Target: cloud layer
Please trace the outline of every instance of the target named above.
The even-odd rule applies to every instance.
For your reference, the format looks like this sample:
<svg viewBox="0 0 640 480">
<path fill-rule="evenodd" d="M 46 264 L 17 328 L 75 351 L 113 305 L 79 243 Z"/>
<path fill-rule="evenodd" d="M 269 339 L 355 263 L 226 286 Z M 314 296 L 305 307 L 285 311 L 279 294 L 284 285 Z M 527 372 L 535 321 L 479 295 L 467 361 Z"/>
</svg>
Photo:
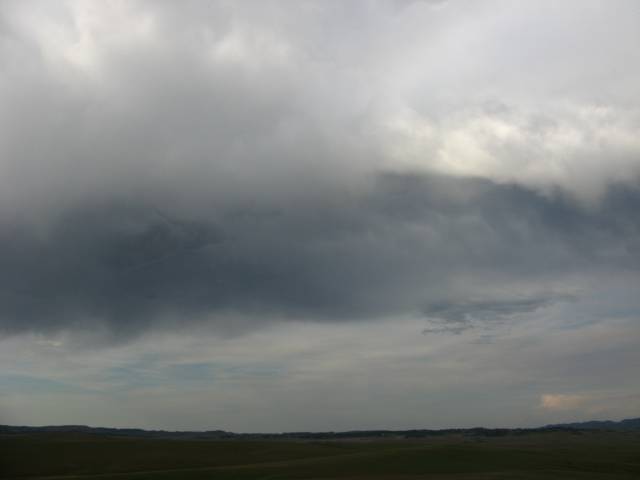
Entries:
<svg viewBox="0 0 640 480">
<path fill-rule="evenodd" d="M 252 6 L 222 2 L 108 2 L 3 3 L 0 46 L 3 73 L 0 92 L 0 261 L 2 269 L 0 328 L 4 333 L 104 328 L 109 335 L 125 338 L 152 328 L 199 321 L 245 330 L 275 319 L 349 320 L 400 315 L 426 315 L 456 322 L 528 311 L 575 293 L 575 278 L 618 269 L 637 272 L 640 248 L 638 171 L 640 111 L 637 94 L 638 7 L 634 2 L 573 4 L 530 4 L 520 9 L 492 3 L 360 2 L 352 5 L 266 2 Z M 578 13 L 580 21 L 564 25 Z"/>
<path fill-rule="evenodd" d="M 612 187 L 596 211 L 587 210 L 561 196 L 549 198 L 520 187 L 496 185 L 490 181 L 396 174 L 378 176 L 372 187 L 363 193 L 340 192 L 327 199 L 301 201 L 301 196 L 258 205 L 242 203 L 172 212 L 157 203 L 84 204 L 34 225 L 16 221 L 6 224 L 0 239 L 4 277 L 2 288 L 2 325 L 4 332 L 47 331 L 105 326 L 113 336 L 135 334 L 149 327 L 203 321 L 248 328 L 282 318 L 338 321 L 404 315 L 427 316 L 460 322 L 473 317 L 490 319 L 520 311 L 530 311 L 573 293 L 575 276 L 639 269 L 640 223 L 635 213 L 640 206 L 640 191 Z"/>
</svg>

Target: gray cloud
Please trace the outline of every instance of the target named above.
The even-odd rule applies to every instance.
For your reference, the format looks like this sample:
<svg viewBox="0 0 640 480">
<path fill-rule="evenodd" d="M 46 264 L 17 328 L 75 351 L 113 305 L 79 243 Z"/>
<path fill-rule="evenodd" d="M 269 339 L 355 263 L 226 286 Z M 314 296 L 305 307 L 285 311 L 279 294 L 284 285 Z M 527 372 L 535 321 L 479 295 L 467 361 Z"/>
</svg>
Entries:
<svg viewBox="0 0 640 480">
<path fill-rule="evenodd" d="M 243 328 L 251 328 L 274 319 L 290 318 L 334 321 L 395 315 L 424 315 L 457 322 L 470 318 L 481 320 L 535 310 L 567 295 L 553 288 L 572 275 L 623 269 L 637 272 L 639 265 L 640 224 L 635 213 L 640 201 L 638 190 L 613 187 L 597 211 L 589 211 L 560 195 L 550 198 L 521 187 L 498 185 L 487 181 L 404 174 L 380 174 L 367 191 L 338 193 L 329 201 L 293 197 L 268 204 L 242 204 L 180 211 L 181 218 L 165 211 L 165 205 L 118 203 L 81 205 L 49 221 L 46 227 L 17 222 L 4 225 L 0 242 L 3 275 L 2 327 L 5 332 L 47 331 L 103 324 L 116 336 L 138 333 L 146 328 L 195 320 L 222 323 L 225 317 L 242 316 L 252 318 Z"/>
<path fill-rule="evenodd" d="M 445 327 L 456 333 L 460 333 L 468 328 L 472 328 L 471 321 L 500 321 L 518 314 L 533 312 L 563 298 L 560 294 L 520 299 L 495 299 L 488 301 L 478 301 L 472 302 L 466 301 L 435 303 L 429 305 L 424 311 L 425 316 L 440 321 L 450 322 L 455 324 Z M 432 329 L 426 329 L 425 332 L 435 331 Z M 441 330 L 435 328 L 436 332 Z"/>
<path fill-rule="evenodd" d="M 351 5 L 266 2 L 256 5 L 193 1 L 180 4 L 141 1 L 123 4 L 6 2 L 1 6 L 0 173 L 0 327 L 4 333 L 103 328 L 124 338 L 153 328 L 195 322 L 242 324 L 242 330 L 278 318 L 345 320 L 402 315 L 438 315 L 450 321 L 467 316 L 482 318 L 532 309 L 566 295 L 575 277 L 603 271 L 637 271 L 639 251 L 637 105 L 633 17 L 638 11 L 632 2 L 621 2 L 615 10 L 598 1 L 581 11 L 585 21 L 563 29 L 575 10 L 562 6 L 550 18 L 547 7 L 533 5 L 518 11 L 485 4 L 417 2 L 363 2 Z M 606 31 L 581 26 L 601 26 L 603 16 L 620 26 L 610 40 Z M 574 53 L 607 50 L 601 60 Z M 607 72 L 623 65 L 626 73 L 613 80 Z M 581 85 L 571 90 L 577 71 Z"/>
</svg>

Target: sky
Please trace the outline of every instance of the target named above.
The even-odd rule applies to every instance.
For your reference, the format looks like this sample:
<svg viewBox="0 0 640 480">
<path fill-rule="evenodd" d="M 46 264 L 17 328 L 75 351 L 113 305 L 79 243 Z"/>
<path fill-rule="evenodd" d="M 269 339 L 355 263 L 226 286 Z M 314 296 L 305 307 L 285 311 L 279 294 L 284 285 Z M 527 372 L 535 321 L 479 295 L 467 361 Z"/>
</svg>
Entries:
<svg viewBox="0 0 640 480">
<path fill-rule="evenodd" d="M 238 432 L 536 426 L 560 422 L 640 416 L 640 104 L 640 5 L 636 0 L 496 1 L 357 0 L 353 1 L 81 1 L 4 0 L 0 12 L 0 424 L 25 425 L 79 424 L 178 430 L 224 429 Z"/>
</svg>

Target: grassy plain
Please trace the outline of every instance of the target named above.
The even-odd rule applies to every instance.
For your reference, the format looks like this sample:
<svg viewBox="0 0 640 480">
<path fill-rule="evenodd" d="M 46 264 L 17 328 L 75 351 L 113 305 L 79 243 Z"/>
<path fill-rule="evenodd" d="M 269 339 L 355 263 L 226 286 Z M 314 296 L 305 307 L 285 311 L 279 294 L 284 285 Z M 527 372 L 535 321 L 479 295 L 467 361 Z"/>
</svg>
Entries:
<svg viewBox="0 0 640 480">
<path fill-rule="evenodd" d="M 111 437 L 71 434 L 49 434 L 7 435 L 0 438 L 0 478 L 26 479 L 177 480 L 239 480 L 332 479 L 355 480 L 373 479 L 382 480 L 454 479 L 458 480 L 529 479 L 621 480 L 640 479 L 640 434 L 605 432 L 554 432 L 488 437 L 455 435 L 413 440 L 305 441 L 272 440 L 258 441 L 234 440 L 175 440 Z"/>
</svg>

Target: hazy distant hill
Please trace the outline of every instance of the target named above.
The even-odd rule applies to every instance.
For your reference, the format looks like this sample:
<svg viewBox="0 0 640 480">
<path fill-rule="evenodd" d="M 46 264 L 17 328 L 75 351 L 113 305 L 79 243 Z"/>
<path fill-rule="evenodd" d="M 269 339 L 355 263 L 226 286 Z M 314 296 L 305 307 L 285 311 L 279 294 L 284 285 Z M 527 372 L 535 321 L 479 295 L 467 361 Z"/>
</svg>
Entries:
<svg viewBox="0 0 640 480">
<path fill-rule="evenodd" d="M 618 430 L 623 431 L 640 430 L 640 418 L 633 418 L 631 419 L 626 419 L 619 421 L 612 421 L 608 420 L 600 421 L 590 421 L 549 425 L 543 428 L 565 428 L 585 430 Z"/>
<path fill-rule="evenodd" d="M 43 433 L 72 433 L 98 435 L 140 437 L 154 438 L 195 438 L 214 439 L 231 438 L 236 436 L 236 434 L 220 430 L 210 431 L 178 431 L 148 430 L 133 428 L 121 428 L 93 427 L 82 425 L 37 426 L 16 426 L 0 425 L 0 434 L 20 434 Z"/>
<path fill-rule="evenodd" d="M 572 423 L 547 425 L 539 428 L 518 428 L 512 429 L 500 428 L 496 429 L 484 428 L 430 430 L 426 429 L 404 430 L 378 430 L 335 432 L 299 432 L 277 433 L 234 433 L 221 430 L 201 431 L 178 431 L 148 430 L 129 428 L 116 428 L 94 427 L 79 425 L 45 426 L 16 426 L 0 425 L 0 434 L 61 433 L 73 433 L 98 435 L 140 437 L 153 438 L 230 439 L 343 439 L 364 438 L 412 438 L 427 437 L 451 434 L 460 434 L 474 436 L 499 436 L 511 434 L 520 434 L 537 431 L 578 430 L 595 430 L 640 431 L 640 418 L 633 418 L 620 421 L 591 421 Z"/>
</svg>

